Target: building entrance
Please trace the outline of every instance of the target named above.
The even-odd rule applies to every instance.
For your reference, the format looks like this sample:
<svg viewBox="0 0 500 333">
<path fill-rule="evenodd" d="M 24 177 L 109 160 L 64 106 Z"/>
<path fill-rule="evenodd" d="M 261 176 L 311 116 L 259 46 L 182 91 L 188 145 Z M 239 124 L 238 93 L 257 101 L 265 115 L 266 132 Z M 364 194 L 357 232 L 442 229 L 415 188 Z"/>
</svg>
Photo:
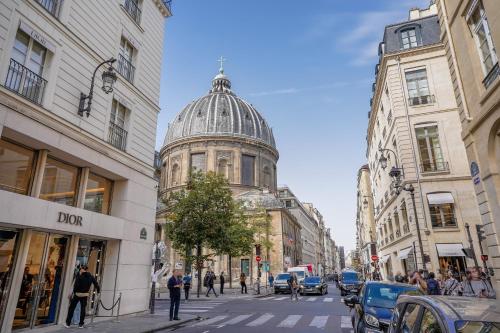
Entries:
<svg viewBox="0 0 500 333">
<path fill-rule="evenodd" d="M 0 229 L 0 326 L 1 328 L 4 317 L 11 283 L 12 274 L 14 269 L 13 265 L 17 251 L 19 237 L 19 233 L 15 231 Z"/>
<path fill-rule="evenodd" d="M 15 316 L 12 329 L 33 328 L 40 325 L 52 324 L 56 322 L 60 301 L 62 286 L 64 267 L 66 263 L 66 257 L 68 242 L 68 237 L 44 232 L 33 232 L 30 242 L 19 295 L 17 302 Z"/>
</svg>

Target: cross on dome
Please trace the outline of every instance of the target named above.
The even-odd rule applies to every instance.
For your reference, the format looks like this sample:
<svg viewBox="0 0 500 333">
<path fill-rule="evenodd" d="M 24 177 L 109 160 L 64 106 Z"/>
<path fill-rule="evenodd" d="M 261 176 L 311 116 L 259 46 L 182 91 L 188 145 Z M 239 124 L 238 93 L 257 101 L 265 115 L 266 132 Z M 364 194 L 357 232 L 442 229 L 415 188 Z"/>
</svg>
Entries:
<svg viewBox="0 0 500 333">
<path fill-rule="evenodd" d="M 220 64 L 219 73 L 223 74 L 224 72 L 223 63 L 228 60 L 226 59 L 222 56 L 219 56 L 221 57 L 217 60 Z"/>
</svg>

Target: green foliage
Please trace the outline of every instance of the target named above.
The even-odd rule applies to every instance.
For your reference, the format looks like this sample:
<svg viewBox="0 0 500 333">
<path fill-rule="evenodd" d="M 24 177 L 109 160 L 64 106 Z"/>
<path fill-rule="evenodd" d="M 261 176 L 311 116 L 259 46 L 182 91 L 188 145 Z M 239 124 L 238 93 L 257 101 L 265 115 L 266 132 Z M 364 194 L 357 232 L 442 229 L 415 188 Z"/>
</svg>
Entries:
<svg viewBox="0 0 500 333">
<path fill-rule="evenodd" d="M 269 236 L 271 235 L 271 217 L 264 208 L 260 207 L 254 210 L 247 213 L 247 217 L 252 229 L 254 230 L 255 244 L 259 244 L 268 251 L 272 248 L 272 243 Z"/>
</svg>

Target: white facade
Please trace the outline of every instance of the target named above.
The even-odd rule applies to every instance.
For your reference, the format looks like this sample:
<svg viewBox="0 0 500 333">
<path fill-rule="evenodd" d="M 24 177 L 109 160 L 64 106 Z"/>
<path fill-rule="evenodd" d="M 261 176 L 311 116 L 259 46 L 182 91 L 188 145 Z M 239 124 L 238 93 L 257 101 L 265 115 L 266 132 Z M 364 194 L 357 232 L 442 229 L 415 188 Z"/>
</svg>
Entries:
<svg viewBox="0 0 500 333">
<path fill-rule="evenodd" d="M 0 4 L 0 86 L 0 170 L 0 229 L 2 233 L 0 269 L 3 277 L 9 277 L 3 290 L 0 311 L 1 332 L 19 328 L 32 328 L 65 322 L 72 279 L 76 264 L 89 264 L 101 283 L 103 304 L 108 307 L 122 294 L 120 314 L 143 311 L 148 308 L 151 264 L 151 251 L 154 234 L 156 195 L 153 164 L 159 93 L 165 17 L 170 16 L 169 2 L 154 0 L 139 1 L 139 8 L 133 7 L 136 2 L 127 0 L 101 1 L 25 1 L 3 0 Z M 88 94 L 93 71 L 100 63 L 111 58 L 118 58 L 113 65 L 118 74 L 113 92 L 103 93 L 101 75 L 109 66 L 104 66 L 97 71 L 90 117 L 78 115 L 80 93 Z M 91 296 L 88 312 L 96 299 Z M 99 315 L 110 314 L 101 308 Z M 26 315 L 34 308 L 32 319 Z M 95 184 L 95 178 L 103 181 Z M 26 288 L 28 279 L 32 285 Z"/>
</svg>

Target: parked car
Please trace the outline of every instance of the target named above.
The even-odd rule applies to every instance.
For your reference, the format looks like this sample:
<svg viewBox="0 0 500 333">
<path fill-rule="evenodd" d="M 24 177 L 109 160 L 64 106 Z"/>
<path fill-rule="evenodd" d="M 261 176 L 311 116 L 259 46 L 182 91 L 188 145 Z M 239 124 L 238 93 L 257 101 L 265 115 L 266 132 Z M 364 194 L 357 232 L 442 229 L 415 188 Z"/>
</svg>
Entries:
<svg viewBox="0 0 500 333">
<path fill-rule="evenodd" d="M 300 283 L 300 293 L 301 295 L 310 294 L 318 294 L 323 295 L 328 293 L 328 286 L 324 279 L 320 277 L 314 276 L 312 277 L 306 277 L 302 283 Z"/>
<path fill-rule="evenodd" d="M 401 296 L 398 300 L 395 307 L 390 326 L 390 333 L 422 332 L 429 333 L 477 333 L 481 332 L 496 333 L 500 333 L 500 305 L 498 300 L 467 297 L 437 296 Z"/>
<path fill-rule="evenodd" d="M 276 276 L 273 284 L 274 288 L 274 292 L 275 294 L 282 293 L 289 293 L 291 292 L 290 287 L 288 283 L 288 279 L 290 278 L 290 274 L 288 273 L 281 273 Z"/>
<path fill-rule="evenodd" d="M 389 282 L 373 281 L 367 281 L 363 287 L 359 295 L 350 295 L 344 298 L 344 304 L 354 309 L 351 319 L 354 329 L 356 333 L 372 333 L 387 332 L 392 318 L 392 312 L 396 304 L 398 297 L 402 294 L 409 294 L 419 295 L 423 294 L 418 289 L 418 287 L 406 284 Z"/>
<path fill-rule="evenodd" d="M 349 270 L 344 270 L 340 275 L 339 288 L 341 292 L 341 297 L 349 294 L 358 294 L 363 284 L 360 274 L 355 271 Z"/>
</svg>

